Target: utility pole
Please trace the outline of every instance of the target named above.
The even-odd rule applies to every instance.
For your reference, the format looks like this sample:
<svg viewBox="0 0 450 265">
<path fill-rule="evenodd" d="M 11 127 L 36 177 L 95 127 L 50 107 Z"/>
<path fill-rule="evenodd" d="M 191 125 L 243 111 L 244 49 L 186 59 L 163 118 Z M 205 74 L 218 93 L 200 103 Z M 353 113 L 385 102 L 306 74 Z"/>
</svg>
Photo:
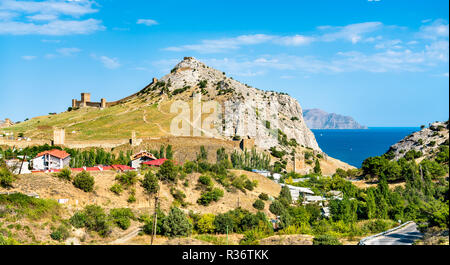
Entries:
<svg viewBox="0 0 450 265">
<path fill-rule="evenodd" d="M 155 203 L 154 212 L 153 225 L 153 229 L 151 239 L 151 245 L 153 245 L 154 238 L 156 234 L 157 220 L 157 208 L 159 196 L 159 192 L 160 190 L 159 188 L 158 193 L 155 197 Z"/>
<path fill-rule="evenodd" d="M 19 171 L 19 176 L 21 173 L 22 169 L 25 158 L 27 154 L 25 153 L 27 152 L 25 152 L 23 157 Z"/>
</svg>

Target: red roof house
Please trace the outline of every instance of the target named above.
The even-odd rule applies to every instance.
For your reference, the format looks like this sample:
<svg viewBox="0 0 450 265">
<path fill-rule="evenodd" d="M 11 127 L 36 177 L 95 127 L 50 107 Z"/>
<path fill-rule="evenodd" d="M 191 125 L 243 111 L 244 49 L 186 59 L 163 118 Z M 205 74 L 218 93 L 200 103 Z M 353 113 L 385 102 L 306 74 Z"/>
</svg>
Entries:
<svg viewBox="0 0 450 265">
<path fill-rule="evenodd" d="M 163 158 L 159 159 L 158 159 L 150 161 L 144 162 L 143 164 L 150 166 L 161 166 L 164 162 L 168 160 L 169 159 Z"/>
<path fill-rule="evenodd" d="M 61 169 L 65 167 L 69 166 L 70 160 L 70 154 L 62 150 L 54 149 L 50 150 L 39 153 L 37 155 L 33 160 L 33 169 L 36 170 L 42 170 Z"/>
</svg>

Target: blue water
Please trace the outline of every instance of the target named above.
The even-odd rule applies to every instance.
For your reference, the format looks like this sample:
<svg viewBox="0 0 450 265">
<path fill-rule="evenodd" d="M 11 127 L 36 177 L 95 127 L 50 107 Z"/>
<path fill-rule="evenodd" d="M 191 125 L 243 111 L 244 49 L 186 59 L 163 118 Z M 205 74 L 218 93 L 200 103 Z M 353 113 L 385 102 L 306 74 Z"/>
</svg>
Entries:
<svg viewBox="0 0 450 265">
<path fill-rule="evenodd" d="M 420 127 L 370 127 L 367 129 L 344 130 L 332 129 L 314 129 L 312 130 L 320 147 L 325 153 L 334 158 L 338 159 L 356 167 L 360 168 L 364 160 L 369 157 L 382 155 L 388 150 L 390 146 L 394 144 L 413 132 L 420 130 Z"/>
</svg>

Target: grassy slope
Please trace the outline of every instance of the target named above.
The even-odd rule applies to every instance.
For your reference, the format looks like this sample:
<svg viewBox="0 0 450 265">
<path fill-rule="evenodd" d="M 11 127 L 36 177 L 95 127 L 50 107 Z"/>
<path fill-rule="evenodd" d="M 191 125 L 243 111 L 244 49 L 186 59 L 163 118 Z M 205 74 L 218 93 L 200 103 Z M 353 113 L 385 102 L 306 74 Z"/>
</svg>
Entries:
<svg viewBox="0 0 450 265">
<path fill-rule="evenodd" d="M 132 100 L 132 101 L 101 110 L 96 108 L 86 108 L 54 115 L 36 117 L 30 120 L 5 129 L 5 131 L 13 131 L 16 135 L 21 132 L 33 139 L 52 139 L 53 135 L 53 127 L 66 128 L 66 140 L 97 140 L 130 138 L 131 130 L 135 130 L 139 137 L 152 137 L 165 135 L 160 129 L 160 127 L 167 131 L 170 129 L 170 120 L 176 115 L 169 112 L 170 105 L 170 101 L 166 102 L 160 107 L 162 111 L 159 111 L 157 104 L 153 104 L 137 99 Z M 77 131 L 73 135 L 72 131 Z M 144 115 L 146 122 L 144 121 Z"/>
</svg>

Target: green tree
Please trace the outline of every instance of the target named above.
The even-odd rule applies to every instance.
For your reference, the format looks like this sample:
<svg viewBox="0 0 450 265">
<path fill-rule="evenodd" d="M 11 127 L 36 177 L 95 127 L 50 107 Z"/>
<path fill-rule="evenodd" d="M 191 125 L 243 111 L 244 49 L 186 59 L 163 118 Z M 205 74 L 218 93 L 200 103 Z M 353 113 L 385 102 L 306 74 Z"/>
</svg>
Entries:
<svg viewBox="0 0 450 265">
<path fill-rule="evenodd" d="M 95 182 L 94 177 L 91 176 L 88 172 L 84 171 L 82 171 L 82 172 L 76 175 L 73 181 L 73 185 L 78 188 L 86 192 L 92 192 L 94 187 Z"/>
<path fill-rule="evenodd" d="M 319 174 L 321 174 L 322 173 L 320 163 L 318 159 L 315 160 L 315 165 L 313 171 L 314 169 L 314 173 Z"/>
<path fill-rule="evenodd" d="M 175 182 L 177 178 L 178 173 L 177 169 L 174 164 L 171 160 L 167 160 L 161 165 L 159 170 L 157 173 L 157 177 L 161 180 L 172 182 Z"/>
<path fill-rule="evenodd" d="M 201 233 L 212 233 L 214 232 L 216 228 L 214 224 L 215 222 L 215 215 L 213 214 L 205 214 L 198 220 L 197 225 L 197 230 Z"/>
<path fill-rule="evenodd" d="M 263 210 L 265 206 L 264 202 L 262 200 L 258 199 L 253 203 L 253 207 L 258 210 Z"/>
<path fill-rule="evenodd" d="M 192 225 L 189 221 L 185 214 L 179 209 L 175 207 L 173 207 L 166 218 L 164 218 L 162 225 L 162 231 L 165 236 L 172 237 L 187 236 L 191 234 L 192 232 Z"/>
<path fill-rule="evenodd" d="M 146 192 L 150 194 L 154 194 L 158 192 L 160 187 L 159 188 L 158 178 L 150 171 L 149 171 L 144 175 L 144 179 L 141 182 L 142 187 L 144 188 Z"/>
</svg>

